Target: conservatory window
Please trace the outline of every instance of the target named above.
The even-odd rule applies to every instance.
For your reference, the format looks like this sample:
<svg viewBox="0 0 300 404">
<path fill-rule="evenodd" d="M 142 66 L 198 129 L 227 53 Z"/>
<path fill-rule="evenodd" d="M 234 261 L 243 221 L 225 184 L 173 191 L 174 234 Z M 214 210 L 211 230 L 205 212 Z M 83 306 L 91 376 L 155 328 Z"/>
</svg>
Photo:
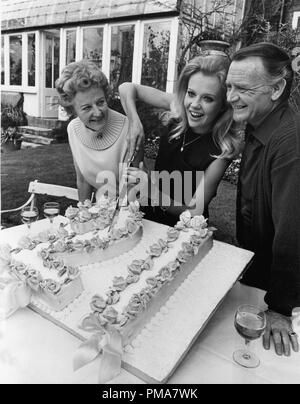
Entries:
<svg viewBox="0 0 300 404">
<path fill-rule="evenodd" d="M 36 73 L 35 69 L 36 57 L 36 49 L 35 34 L 29 34 L 28 37 L 28 66 L 28 86 L 32 86 L 34 87 L 36 83 Z"/>
<path fill-rule="evenodd" d="M 5 82 L 5 75 L 4 58 L 4 38 L 5 37 L 1 36 L 1 84 L 3 85 Z"/>
<path fill-rule="evenodd" d="M 133 58 L 134 48 L 134 39 L 135 29 L 134 25 L 128 25 L 124 26 L 112 26 L 111 43 L 110 72 L 110 83 L 112 87 L 114 92 L 118 92 L 118 86 L 126 81 L 132 81 Z"/>
<path fill-rule="evenodd" d="M 166 22 L 154 22 L 145 24 L 144 31 L 144 39 L 142 61 L 142 73 L 141 84 L 152 86 L 165 92 L 166 88 L 168 68 L 170 41 L 170 21 Z"/>
<path fill-rule="evenodd" d="M 10 85 L 22 85 L 22 36 L 20 35 L 14 35 L 9 37 L 9 52 L 10 74 Z"/>
<path fill-rule="evenodd" d="M 98 67 L 102 68 L 103 56 L 103 28 L 95 27 L 91 28 L 85 28 L 83 31 L 83 58 L 88 59 L 94 62 Z"/>
<path fill-rule="evenodd" d="M 76 30 L 72 29 L 74 30 L 67 30 L 66 35 L 66 65 L 72 62 L 75 62 L 76 58 Z"/>
</svg>

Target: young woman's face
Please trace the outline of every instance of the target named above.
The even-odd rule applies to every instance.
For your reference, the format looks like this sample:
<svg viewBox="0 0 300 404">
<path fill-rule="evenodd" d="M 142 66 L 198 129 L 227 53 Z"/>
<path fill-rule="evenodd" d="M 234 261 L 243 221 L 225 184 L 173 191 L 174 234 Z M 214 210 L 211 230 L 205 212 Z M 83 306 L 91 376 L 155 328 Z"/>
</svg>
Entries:
<svg viewBox="0 0 300 404">
<path fill-rule="evenodd" d="M 93 130 L 99 132 L 105 127 L 107 119 L 108 111 L 108 107 L 106 98 L 103 89 L 96 86 L 92 86 L 92 87 L 84 91 L 77 92 L 73 100 L 73 107 L 77 115 L 84 124 L 88 128 Z"/>
<path fill-rule="evenodd" d="M 220 113 L 223 106 L 222 87 L 219 78 L 215 76 L 204 75 L 201 71 L 192 75 L 189 81 L 188 87 L 184 101 L 184 105 L 189 125 L 195 133 L 203 134 L 209 132 L 214 125 L 216 119 Z"/>
</svg>

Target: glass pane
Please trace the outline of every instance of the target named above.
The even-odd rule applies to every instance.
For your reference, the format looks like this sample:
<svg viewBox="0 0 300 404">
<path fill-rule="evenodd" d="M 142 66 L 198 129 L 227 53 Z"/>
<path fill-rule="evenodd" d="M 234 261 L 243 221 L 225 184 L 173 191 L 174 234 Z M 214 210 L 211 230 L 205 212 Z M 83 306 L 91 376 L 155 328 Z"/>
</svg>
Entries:
<svg viewBox="0 0 300 404">
<path fill-rule="evenodd" d="M 10 63 L 10 85 L 22 85 L 22 36 L 20 35 L 16 35 L 14 36 L 10 36 L 9 41 Z"/>
<path fill-rule="evenodd" d="M 103 46 L 103 28 L 85 28 L 83 31 L 83 58 L 89 59 L 96 63 L 102 69 Z"/>
<path fill-rule="evenodd" d="M 168 65 L 170 38 L 170 22 L 155 22 L 153 23 L 145 24 L 143 53 L 142 62 L 142 75 L 141 84 L 152 86 L 158 89 L 165 91 L 166 89 Z"/>
<path fill-rule="evenodd" d="M 4 38 L 5 37 L 1 36 L 1 84 L 4 84 L 4 79 L 5 81 L 4 74 L 5 69 L 4 66 Z"/>
<path fill-rule="evenodd" d="M 58 79 L 59 75 L 60 54 L 60 38 L 56 37 L 54 37 L 54 77 L 52 83 L 52 88 L 55 88 L 55 81 Z"/>
<path fill-rule="evenodd" d="M 51 36 L 46 36 L 46 68 L 45 87 L 48 88 L 52 88 L 52 72 L 53 66 L 52 62 L 53 54 L 53 37 Z"/>
<path fill-rule="evenodd" d="M 121 26 L 119 27 L 112 27 L 111 50 L 110 75 L 110 82 L 114 92 L 118 92 L 118 86 L 126 81 L 132 81 L 133 56 L 134 48 L 134 36 L 135 26 Z"/>
<path fill-rule="evenodd" d="M 28 86 L 35 86 L 35 79 L 36 81 L 35 74 L 35 34 L 29 34 L 28 37 Z"/>
<path fill-rule="evenodd" d="M 76 30 L 68 30 L 66 33 L 66 65 L 76 60 Z"/>
<path fill-rule="evenodd" d="M 46 38 L 46 82 L 45 84 L 46 88 L 54 88 L 56 79 L 59 77 L 59 65 L 60 43 L 60 39 L 53 35 L 47 35 Z"/>
</svg>

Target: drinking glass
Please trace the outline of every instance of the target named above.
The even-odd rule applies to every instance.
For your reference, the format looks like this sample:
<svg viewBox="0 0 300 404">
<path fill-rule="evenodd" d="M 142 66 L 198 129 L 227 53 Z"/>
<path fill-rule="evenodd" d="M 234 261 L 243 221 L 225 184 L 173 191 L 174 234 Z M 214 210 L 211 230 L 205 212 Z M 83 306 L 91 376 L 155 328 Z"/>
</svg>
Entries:
<svg viewBox="0 0 300 404">
<path fill-rule="evenodd" d="M 21 219 L 23 223 L 27 225 L 28 229 L 29 233 L 31 228 L 32 223 L 38 220 L 39 211 L 38 210 L 36 207 L 32 207 L 29 206 L 25 207 L 21 210 Z"/>
<path fill-rule="evenodd" d="M 50 220 L 51 229 L 53 229 L 53 224 L 54 218 L 58 216 L 60 212 L 60 207 L 59 203 L 55 202 L 46 202 L 43 206 L 43 210 L 44 216 Z"/>
<path fill-rule="evenodd" d="M 260 365 L 260 361 L 258 357 L 252 352 L 248 349 L 250 342 L 259 338 L 264 334 L 266 327 L 266 315 L 264 311 L 258 307 L 250 305 L 241 305 L 237 310 L 235 315 L 234 324 L 237 331 L 245 340 L 246 347 L 247 348 L 235 351 L 233 355 L 235 362 L 246 368 L 255 368 Z"/>
</svg>

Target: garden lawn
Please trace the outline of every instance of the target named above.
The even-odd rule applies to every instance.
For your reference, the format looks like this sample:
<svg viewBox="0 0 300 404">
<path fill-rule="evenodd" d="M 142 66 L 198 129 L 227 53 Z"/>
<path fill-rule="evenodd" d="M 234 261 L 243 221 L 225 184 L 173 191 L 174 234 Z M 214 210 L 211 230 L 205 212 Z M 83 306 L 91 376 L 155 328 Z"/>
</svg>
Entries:
<svg viewBox="0 0 300 404">
<path fill-rule="evenodd" d="M 42 182 L 72 187 L 76 187 L 76 179 L 71 152 L 68 143 L 39 147 L 35 149 L 26 149 L 9 153 L 1 153 L 1 210 L 9 209 L 20 206 L 29 198 L 28 189 L 29 182 L 37 179 Z M 222 181 L 219 187 L 217 196 L 210 205 L 210 224 L 217 228 L 215 235 L 216 239 L 232 244 L 236 244 L 235 233 L 235 210 L 236 188 L 235 186 L 226 181 Z M 1 223 L 4 227 L 20 224 L 20 216 L 18 211 L 17 213 L 2 214 Z M 67 200 L 66 198 L 59 198 L 62 214 L 70 204 L 74 205 L 74 201 Z M 43 203 L 48 200 L 57 200 L 50 197 L 38 195 L 37 205 L 41 213 Z"/>
</svg>

